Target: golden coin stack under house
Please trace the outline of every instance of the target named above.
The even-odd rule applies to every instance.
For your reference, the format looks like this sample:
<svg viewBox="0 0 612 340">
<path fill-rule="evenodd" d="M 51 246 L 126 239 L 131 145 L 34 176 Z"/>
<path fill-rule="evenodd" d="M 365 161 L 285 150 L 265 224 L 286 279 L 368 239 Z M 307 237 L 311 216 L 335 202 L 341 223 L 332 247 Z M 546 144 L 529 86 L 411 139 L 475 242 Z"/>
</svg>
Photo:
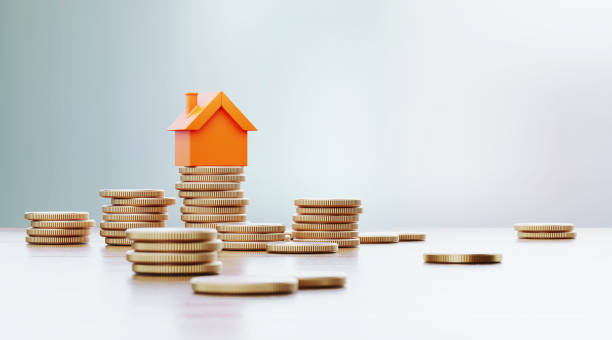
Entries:
<svg viewBox="0 0 612 340">
<path fill-rule="evenodd" d="M 338 247 L 357 247 L 360 243 L 358 229 L 359 214 L 362 214 L 361 200 L 355 199 L 295 199 L 296 213 L 293 217 L 293 225 L 292 240 L 298 242 L 332 242 L 338 244 Z"/>
</svg>

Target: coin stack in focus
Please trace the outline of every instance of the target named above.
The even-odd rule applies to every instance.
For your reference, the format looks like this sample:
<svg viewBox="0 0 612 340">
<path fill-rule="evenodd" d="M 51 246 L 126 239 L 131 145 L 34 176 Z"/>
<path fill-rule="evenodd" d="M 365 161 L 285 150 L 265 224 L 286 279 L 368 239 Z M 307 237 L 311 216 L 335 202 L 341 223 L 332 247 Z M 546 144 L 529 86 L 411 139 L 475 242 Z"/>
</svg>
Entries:
<svg viewBox="0 0 612 340">
<path fill-rule="evenodd" d="M 25 239 L 27 243 L 34 244 L 64 245 L 65 244 L 81 244 L 89 242 L 90 229 L 95 225 L 95 221 L 89 219 L 89 213 L 85 212 L 26 212 L 24 216 L 26 220 L 30 220 L 31 227 L 26 229 L 27 236 Z"/>
<path fill-rule="evenodd" d="M 217 224 L 218 238 L 223 241 L 223 250 L 260 250 L 265 251 L 270 242 L 285 241 L 285 225 L 280 223 L 262 223 L 240 222 L 222 223 Z"/>
<path fill-rule="evenodd" d="M 573 231 L 574 225 L 570 223 L 516 223 L 513 228 L 517 231 L 518 238 L 523 239 L 574 239 L 577 233 Z"/>
<path fill-rule="evenodd" d="M 132 249 L 126 253 L 127 260 L 133 263 L 132 268 L 135 273 L 141 274 L 164 275 L 193 275 L 216 274 L 221 273 L 222 267 L 217 254 L 223 243 L 217 239 L 217 233 L 215 229 L 175 228 L 139 228 L 127 230 L 127 239 L 133 242 Z"/>
<path fill-rule="evenodd" d="M 361 201 L 357 199 L 295 199 L 296 213 L 293 217 L 293 228 L 292 237 L 293 241 L 302 242 L 333 242 L 338 244 L 338 247 L 357 247 L 360 243 L 358 236 L 358 225 L 359 215 L 362 211 L 361 205 Z"/>
<path fill-rule="evenodd" d="M 244 194 L 240 187 L 245 178 L 242 167 L 196 166 L 198 167 L 179 167 L 180 180 L 175 186 L 184 204 L 181 208 L 181 218 L 185 223 L 185 228 L 216 228 L 217 223 L 232 222 L 246 222 L 246 207 L 249 203 L 248 199 L 243 198 Z"/>
<path fill-rule="evenodd" d="M 102 189 L 99 193 L 101 197 L 107 198 L 111 198 L 111 205 L 105 205 L 102 207 L 103 215 L 103 221 L 100 222 L 100 235 L 105 238 L 106 245 L 128 246 L 133 243 L 126 238 L 126 230 L 134 228 L 158 228 L 165 227 L 168 218 L 166 206 L 176 204 L 176 199 L 171 197 L 164 197 L 164 190 L 158 189 Z"/>
</svg>

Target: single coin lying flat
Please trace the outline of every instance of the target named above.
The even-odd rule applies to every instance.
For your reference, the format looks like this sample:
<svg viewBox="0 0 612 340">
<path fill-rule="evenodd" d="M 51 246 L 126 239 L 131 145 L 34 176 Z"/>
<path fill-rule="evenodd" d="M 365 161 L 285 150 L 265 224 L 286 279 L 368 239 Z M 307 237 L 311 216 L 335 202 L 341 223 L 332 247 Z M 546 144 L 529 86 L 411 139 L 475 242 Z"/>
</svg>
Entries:
<svg viewBox="0 0 612 340">
<path fill-rule="evenodd" d="M 294 238 L 319 239 L 340 239 L 355 238 L 359 237 L 359 231 L 293 231 L 291 236 Z"/>
<path fill-rule="evenodd" d="M 196 228 L 215 229 L 215 231 L 217 227 L 217 223 L 194 223 L 186 222 L 185 224 L 185 228 Z"/>
<path fill-rule="evenodd" d="M 164 221 L 168 219 L 168 214 L 104 214 L 102 219 L 106 221 L 123 222 L 143 222 L 147 221 L 149 222 L 160 221 Z"/>
<path fill-rule="evenodd" d="M 198 277 L 191 280 L 192 289 L 195 293 L 212 294 L 230 294 L 234 295 L 261 294 L 287 294 L 294 293 L 298 287 L 298 280 L 294 277 L 260 277 L 238 276 L 223 276 L 219 277 Z"/>
<path fill-rule="evenodd" d="M 359 221 L 359 215 L 301 215 L 297 214 L 293 216 L 293 221 L 299 223 L 327 223 L 331 224 L 346 223 L 354 223 Z"/>
<path fill-rule="evenodd" d="M 126 238 L 127 236 L 127 234 L 125 230 L 115 230 L 101 229 L 100 232 L 100 236 L 104 237 L 115 238 Z"/>
<path fill-rule="evenodd" d="M 240 182 L 177 182 L 174 187 L 178 190 L 193 190 L 204 191 L 227 190 L 240 190 Z"/>
<path fill-rule="evenodd" d="M 323 208 L 332 207 L 359 207 L 361 204 L 361 200 L 357 199 L 328 199 L 322 198 L 324 199 L 311 198 L 313 199 L 296 199 L 294 202 L 296 206 L 301 207 L 319 207 Z"/>
<path fill-rule="evenodd" d="M 68 229 L 46 228 L 27 228 L 26 232 L 28 236 L 35 236 L 58 237 L 66 237 L 81 236 L 85 236 L 90 234 L 90 228 L 74 228 Z"/>
<path fill-rule="evenodd" d="M 350 231 L 358 229 L 358 224 L 354 223 L 327 224 L 323 223 L 293 223 L 292 226 L 293 230 L 298 231 Z"/>
<path fill-rule="evenodd" d="M 338 252 L 338 244 L 330 242 L 275 242 L 267 244 L 267 251 L 270 253 L 293 254 L 311 254 L 330 253 L 334 253 Z"/>
<path fill-rule="evenodd" d="M 186 229 L 172 228 L 136 228 L 136 229 L 127 229 L 127 237 L 132 240 L 146 242 L 153 242 L 174 241 L 178 242 L 201 241 L 207 241 L 215 239 L 217 236 L 216 230 L 208 229 L 184 228 Z"/>
<path fill-rule="evenodd" d="M 103 213 L 112 214 L 158 214 L 167 213 L 167 206 L 130 206 L 122 205 L 124 206 L 114 205 L 103 205 L 102 208 Z"/>
<path fill-rule="evenodd" d="M 179 173 L 184 174 L 199 174 L 204 175 L 225 174 L 242 174 L 244 171 L 243 167 L 233 166 L 226 166 L 228 167 L 220 166 L 196 166 L 192 167 L 179 167 Z"/>
<path fill-rule="evenodd" d="M 245 193 L 241 190 L 233 190 L 231 191 L 179 191 L 179 197 L 184 198 L 243 198 Z"/>
<path fill-rule="evenodd" d="M 129 246 L 133 244 L 135 242 L 134 241 L 124 238 L 107 238 L 109 237 L 105 238 L 105 242 L 107 245 L 116 246 Z"/>
<path fill-rule="evenodd" d="M 514 229 L 521 232 L 541 232 L 545 233 L 562 232 L 570 232 L 574 229 L 574 225 L 571 223 L 517 223 L 514 225 Z"/>
<path fill-rule="evenodd" d="M 217 239 L 209 241 L 183 242 L 134 242 L 132 247 L 135 251 L 142 252 L 208 252 L 221 250 L 223 245 L 222 241 Z"/>
<path fill-rule="evenodd" d="M 60 245 L 69 244 L 81 244 L 89 242 L 89 236 L 65 237 L 47 237 L 29 236 L 25 238 L 27 243 L 36 244 Z"/>
<path fill-rule="evenodd" d="M 223 241 L 223 250 L 234 251 L 263 251 L 267 249 L 269 242 L 257 241 L 248 242 L 232 241 Z"/>
<path fill-rule="evenodd" d="M 176 198 L 170 197 L 164 197 L 160 198 L 111 198 L 111 205 L 117 205 L 138 206 L 165 206 L 172 205 L 176 204 Z"/>
<path fill-rule="evenodd" d="M 162 228 L 166 226 L 166 221 L 150 222 L 115 222 L 103 221 L 99 223 L 101 229 L 110 230 L 125 230 L 135 228 Z"/>
<path fill-rule="evenodd" d="M 313 214 L 318 215 L 356 215 L 362 213 L 362 207 L 332 208 L 303 208 L 299 207 L 295 209 L 298 214 L 307 215 Z"/>
<path fill-rule="evenodd" d="M 197 175 L 181 175 L 179 179 L 183 182 L 241 182 L 245 181 L 245 176 L 239 174 L 233 175 L 235 174 L 213 175 Z"/>
<path fill-rule="evenodd" d="M 30 223 L 31 227 L 36 228 L 47 228 L 52 229 L 56 228 L 61 229 L 75 229 L 90 228 L 95 226 L 95 220 L 84 220 L 62 221 L 31 221 Z"/>
<path fill-rule="evenodd" d="M 181 213 L 188 214 L 214 214 L 212 215 L 219 214 L 246 214 L 246 206 L 234 207 L 210 207 L 188 206 L 181 206 L 180 209 Z"/>
<path fill-rule="evenodd" d="M 521 239 L 574 239 L 576 236 L 576 232 L 518 232 L 518 237 Z"/>
<path fill-rule="evenodd" d="M 248 215 L 244 214 L 185 214 L 181 216 L 181 220 L 185 222 L 206 223 L 211 223 L 234 222 L 241 222 L 246 221 Z"/>
<path fill-rule="evenodd" d="M 211 199 L 203 198 L 196 198 L 194 199 L 184 199 L 184 204 L 187 206 L 224 207 L 227 206 L 245 206 L 249 204 L 249 200 L 245 198 L 209 198 Z"/>
<path fill-rule="evenodd" d="M 217 224 L 217 231 L 221 233 L 283 233 L 285 230 L 285 225 L 281 223 L 262 223 L 240 222 L 235 223 L 221 223 Z"/>
<path fill-rule="evenodd" d="M 395 243 L 399 242 L 399 234 L 395 233 L 373 232 L 367 233 L 359 233 L 359 239 L 361 244 L 389 243 Z"/>
<path fill-rule="evenodd" d="M 212 262 L 217 260 L 217 251 L 205 252 L 177 253 L 145 252 L 140 252 L 131 250 L 126 253 L 126 257 L 129 262 L 144 264 L 190 264 Z"/>
<path fill-rule="evenodd" d="M 500 263 L 502 259 L 502 254 L 430 254 L 424 254 L 424 261 L 427 263 L 454 264 L 479 264 Z"/>
<path fill-rule="evenodd" d="M 51 221 L 64 220 L 62 221 L 71 220 L 89 220 L 89 212 L 25 212 L 24 216 L 26 220 L 38 220 Z"/>
<path fill-rule="evenodd" d="M 426 238 L 426 234 L 424 233 L 401 232 L 398 232 L 400 242 L 405 241 L 424 241 Z"/>
<path fill-rule="evenodd" d="M 344 239 L 305 239 L 293 238 L 293 241 L 298 242 L 316 242 L 335 243 L 337 244 L 339 248 L 349 248 L 358 247 L 360 244 L 360 239 L 358 238 Z"/>
<path fill-rule="evenodd" d="M 314 271 L 312 272 L 299 272 L 295 274 L 298 280 L 299 289 L 308 288 L 337 288 L 344 287 L 346 282 L 347 277 L 345 273 L 337 272 Z"/>
<path fill-rule="evenodd" d="M 161 189 L 103 189 L 99 191 L 99 196 L 107 198 L 156 198 L 163 197 L 165 192 Z"/>
<path fill-rule="evenodd" d="M 222 269 L 222 264 L 219 260 L 214 262 L 194 264 L 133 264 L 132 267 L 133 271 L 139 274 L 168 275 L 185 275 L 208 274 L 219 274 Z"/>
<path fill-rule="evenodd" d="M 217 237 L 223 241 L 251 242 L 261 242 L 284 241 L 284 233 L 231 233 L 219 233 Z"/>
</svg>

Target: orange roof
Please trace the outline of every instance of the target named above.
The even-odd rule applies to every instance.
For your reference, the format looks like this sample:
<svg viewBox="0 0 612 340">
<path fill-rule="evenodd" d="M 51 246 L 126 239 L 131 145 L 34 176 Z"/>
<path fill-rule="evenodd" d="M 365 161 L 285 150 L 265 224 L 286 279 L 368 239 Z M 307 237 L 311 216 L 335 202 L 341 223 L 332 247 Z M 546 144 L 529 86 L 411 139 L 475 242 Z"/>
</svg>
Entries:
<svg viewBox="0 0 612 340">
<path fill-rule="evenodd" d="M 169 131 L 186 130 L 198 130 L 216 113 L 218 109 L 222 107 L 230 116 L 243 130 L 250 131 L 255 131 L 257 130 L 246 117 L 231 101 L 222 91 L 203 93 L 197 95 L 197 105 L 189 112 L 184 111 L 168 128 Z"/>
</svg>

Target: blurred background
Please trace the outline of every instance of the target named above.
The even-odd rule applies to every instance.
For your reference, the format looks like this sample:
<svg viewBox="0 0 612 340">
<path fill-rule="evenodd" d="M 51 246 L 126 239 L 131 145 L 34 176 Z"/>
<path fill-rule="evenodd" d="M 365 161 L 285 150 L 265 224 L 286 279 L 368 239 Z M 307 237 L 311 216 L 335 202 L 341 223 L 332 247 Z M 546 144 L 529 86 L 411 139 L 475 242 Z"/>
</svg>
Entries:
<svg viewBox="0 0 612 340">
<path fill-rule="evenodd" d="M 295 197 L 354 197 L 363 199 L 361 230 L 422 229 L 433 227 L 507 227 L 522 221 L 568 221 L 580 227 L 603 227 L 612 225 L 612 128 L 612 3 L 605 1 L 324 1 L 0 1 L 0 110 L 1 114 L 0 227 L 25 225 L 23 212 L 35 210 L 88 210 L 98 222 L 101 217 L 101 206 L 109 201 L 98 196 L 99 188 L 162 188 L 175 197 L 174 183 L 180 179 L 174 164 L 173 134 L 165 130 L 184 109 L 184 92 L 223 90 L 260 131 L 249 133 L 249 160 L 244 187 L 251 202 L 248 211 L 250 221 L 290 223 Z M 171 207 L 169 226 L 181 226 L 178 205 Z"/>
</svg>

